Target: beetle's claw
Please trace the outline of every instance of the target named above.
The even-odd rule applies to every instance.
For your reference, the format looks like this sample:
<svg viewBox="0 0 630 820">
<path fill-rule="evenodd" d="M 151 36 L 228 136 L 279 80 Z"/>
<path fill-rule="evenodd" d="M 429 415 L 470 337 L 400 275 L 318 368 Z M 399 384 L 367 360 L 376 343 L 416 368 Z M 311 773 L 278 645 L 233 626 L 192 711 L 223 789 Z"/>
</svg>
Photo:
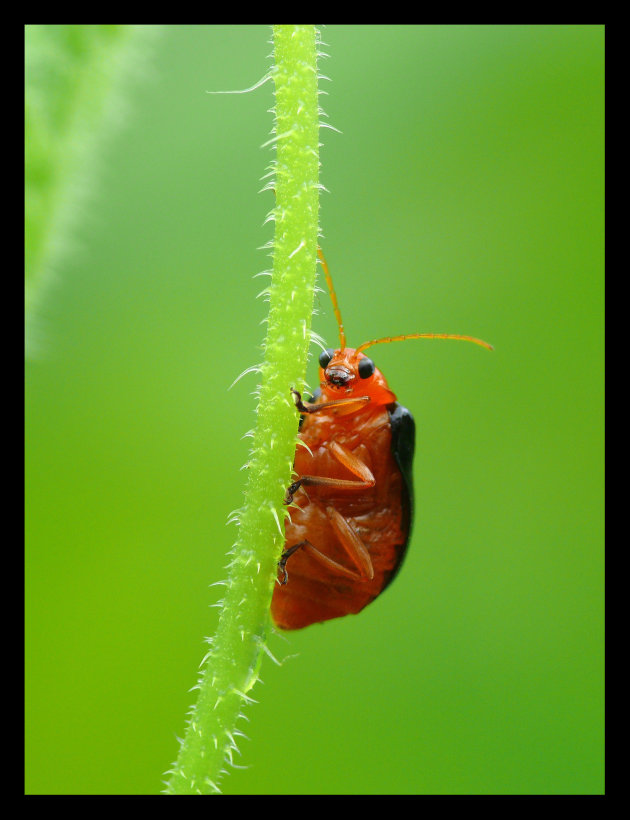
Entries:
<svg viewBox="0 0 630 820">
<path fill-rule="evenodd" d="M 286 585 L 288 581 L 288 574 L 286 568 L 286 559 L 282 557 L 278 563 L 278 570 L 282 572 L 283 576 L 282 579 L 277 578 L 277 583 L 282 586 Z"/>
</svg>

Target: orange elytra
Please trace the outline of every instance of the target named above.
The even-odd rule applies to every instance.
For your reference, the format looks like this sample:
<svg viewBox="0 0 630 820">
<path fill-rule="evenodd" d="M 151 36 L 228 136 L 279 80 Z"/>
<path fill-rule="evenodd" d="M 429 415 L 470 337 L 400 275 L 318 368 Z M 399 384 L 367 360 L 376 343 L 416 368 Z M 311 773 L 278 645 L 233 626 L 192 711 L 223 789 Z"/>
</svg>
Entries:
<svg viewBox="0 0 630 820">
<path fill-rule="evenodd" d="M 322 252 L 318 249 L 339 329 L 340 347 L 323 351 L 319 358 L 320 387 L 310 401 L 303 401 L 298 391 L 292 390 L 301 419 L 294 464 L 295 480 L 287 490 L 284 502 L 292 507 L 285 528 L 285 548 L 279 562 L 279 574 L 271 605 L 272 619 L 277 626 L 288 631 L 361 611 L 388 586 L 400 568 L 408 546 L 413 516 L 412 466 L 415 442 L 415 424 L 411 413 L 398 402 L 382 374 L 362 351 L 377 344 L 420 338 L 467 340 L 491 350 L 492 346 L 474 337 L 451 334 L 419 333 L 382 338 L 363 343 L 355 349 L 347 347 L 344 328 L 330 274 Z"/>
</svg>

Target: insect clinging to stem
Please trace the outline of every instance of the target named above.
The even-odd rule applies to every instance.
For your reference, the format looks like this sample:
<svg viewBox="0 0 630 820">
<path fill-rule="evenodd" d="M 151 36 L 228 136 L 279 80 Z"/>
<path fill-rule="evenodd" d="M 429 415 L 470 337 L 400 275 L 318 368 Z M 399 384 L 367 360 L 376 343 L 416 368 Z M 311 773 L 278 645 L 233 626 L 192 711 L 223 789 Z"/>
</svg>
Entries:
<svg viewBox="0 0 630 820">
<path fill-rule="evenodd" d="M 322 251 L 318 249 L 339 330 L 339 348 L 324 350 L 319 357 L 320 386 L 310 401 L 304 401 L 298 391 L 292 390 L 297 410 L 301 414 L 299 437 L 303 446 L 297 446 L 294 463 L 296 478 L 286 491 L 285 504 L 291 505 L 291 516 L 285 526 L 285 547 L 279 562 L 279 574 L 270 610 L 275 624 L 286 631 L 361 611 L 389 585 L 400 568 L 408 546 L 413 516 L 412 466 L 415 443 L 415 424 L 411 413 L 400 404 L 381 373 L 363 351 L 375 345 L 413 339 L 451 339 L 471 342 L 491 350 L 493 346 L 472 336 L 438 333 L 416 333 L 386 337 L 365 342 L 354 349 L 346 346 L 345 330 L 330 273 Z"/>
</svg>

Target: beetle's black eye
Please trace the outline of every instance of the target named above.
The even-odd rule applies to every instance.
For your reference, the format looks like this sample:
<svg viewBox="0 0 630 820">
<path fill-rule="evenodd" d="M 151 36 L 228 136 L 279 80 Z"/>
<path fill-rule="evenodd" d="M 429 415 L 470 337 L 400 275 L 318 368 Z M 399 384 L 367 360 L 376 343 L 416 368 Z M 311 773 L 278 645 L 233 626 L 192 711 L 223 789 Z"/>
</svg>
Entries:
<svg viewBox="0 0 630 820">
<path fill-rule="evenodd" d="M 319 364 L 322 369 L 326 368 L 332 359 L 334 355 L 334 349 L 327 349 L 320 354 L 319 359 Z"/>
<path fill-rule="evenodd" d="M 375 366 L 372 360 L 366 357 L 364 357 L 359 361 L 358 366 L 358 373 L 360 378 L 364 379 L 368 378 L 373 375 L 375 370 Z"/>
</svg>

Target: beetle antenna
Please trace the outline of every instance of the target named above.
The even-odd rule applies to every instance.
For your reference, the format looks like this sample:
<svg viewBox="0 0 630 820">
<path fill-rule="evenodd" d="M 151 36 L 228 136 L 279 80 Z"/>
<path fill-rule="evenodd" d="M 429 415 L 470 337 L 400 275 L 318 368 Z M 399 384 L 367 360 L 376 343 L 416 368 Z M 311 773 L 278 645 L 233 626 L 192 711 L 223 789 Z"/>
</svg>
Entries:
<svg viewBox="0 0 630 820">
<path fill-rule="evenodd" d="M 342 350 L 346 348 L 346 340 L 344 327 L 339 308 L 336 293 L 333 284 L 331 275 L 321 248 L 318 246 L 317 253 L 323 268 L 327 284 L 330 294 L 334 312 L 339 327 L 340 347 Z"/>
<path fill-rule="evenodd" d="M 360 345 L 356 350 L 357 354 L 372 346 L 383 343 L 387 343 L 412 339 L 449 339 L 467 341 L 483 347 L 489 350 L 494 350 L 493 346 L 486 342 L 477 338 L 471 336 L 454 334 L 432 333 L 416 333 L 396 336 L 392 337 L 385 337 L 378 339 L 369 341 Z"/>
</svg>

